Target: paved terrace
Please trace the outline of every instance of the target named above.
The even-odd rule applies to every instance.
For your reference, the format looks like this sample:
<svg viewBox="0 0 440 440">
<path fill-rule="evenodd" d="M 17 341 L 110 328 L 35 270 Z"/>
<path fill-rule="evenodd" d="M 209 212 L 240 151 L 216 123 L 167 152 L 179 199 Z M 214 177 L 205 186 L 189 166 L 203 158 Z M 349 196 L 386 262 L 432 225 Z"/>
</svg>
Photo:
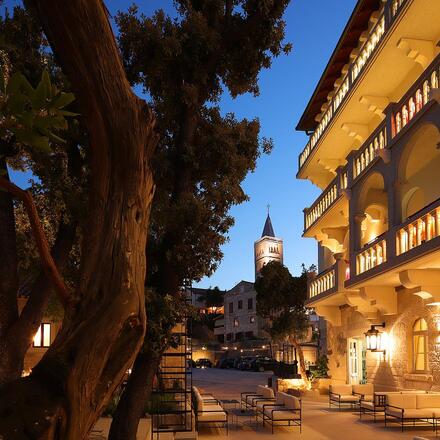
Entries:
<svg viewBox="0 0 440 440">
<path fill-rule="evenodd" d="M 346 440 L 390 440 L 394 439 L 407 440 L 419 436 L 429 439 L 435 439 L 435 435 L 430 428 L 405 429 L 404 433 L 400 432 L 400 426 L 391 427 L 385 429 L 381 421 L 374 423 L 366 418 L 360 423 L 358 413 L 348 410 L 343 410 L 339 413 L 337 409 L 328 410 L 328 396 L 321 396 L 317 399 L 303 398 L 303 427 L 301 436 L 298 428 L 278 427 L 272 437 L 270 427 L 263 428 L 260 423 L 257 429 L 255 423 L 236 426 L 230 426 L 229 436 L 227 437 L 224 431 L 216 428 L 202 427 L 199 432 L 199 438 L 203 440 L 218 440 L 222 439 L 237 440 L 272 440 L 297 438 L 303 440 L 325 440 L 329 439 Z M 254 390 L 258 384 L 267 384 L 268 373 L 245 372 L 234 370 L 214 369 L 193 370 L 193 383 L 204 391 L 212 393 L 218 398 L 230 399 L 235 398 L 239 400 L 240 392 Z M 440 440 L 440 434 L 436 440 Z"/>
</svg>

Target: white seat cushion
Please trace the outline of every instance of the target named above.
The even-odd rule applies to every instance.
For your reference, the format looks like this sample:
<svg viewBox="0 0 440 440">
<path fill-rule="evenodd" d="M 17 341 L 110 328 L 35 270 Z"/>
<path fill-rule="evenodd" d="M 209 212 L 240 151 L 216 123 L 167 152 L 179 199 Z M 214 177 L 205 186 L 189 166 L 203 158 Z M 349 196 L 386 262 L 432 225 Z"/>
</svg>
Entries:
<svg viewBox="0 0 440 440">
<path fill-rule="evenodd" d="M 330 392 L 335 394 L 346 395 L 352 395 L 352 391 L 353 391 L 352 385 L 338 384 L 334 385 L 330 385 Z"/>
<path fill-rule="evenodd" d="M 256 399 L 262 398 L 261 395 L 257 395 L 253 394 L 255 395 L 248 395 L 246 398 L 246 402 L 250 404 L 252 404 L 252 402 L 255 398 Z"/>
<path fill-rule="evenodd" d="M 340 402 L 347 403 L 357 402 L 360 400 L 360 396 L 352 395 L 341 395 L 340 398 Z"/>
<path fill-rule="evenodd" d="M 396 406 L 397 407 L 407 409 L 416 409 L 417 407 L 417 395 L 413 394 L 388 394 L 387 397 L 387 401 L 388 405 Z"/>
<path fill-rule="evenodd" d="M 416 396 L 417 402 L 417 407 L 418 409 L 429 408 L 438 408 L 440 412 L 440 395 L 436 394 L 421 394 Z"/>
<path fill-rule="evenodd" d="M 433 416 L 433 411 L 429 409 L 405 409 L 403 413 L 403 419 L 424 418 L 432 418 Z M 390 407 L 386 408 L 386 414 L 394 416 L 398 418 L 402 418 L 402 411 L 399 410 L 395 408 L 391 408 Z"/>
<path fill-rule="evenodd" d="M 374 393 L 374 385 L 370 383 L 366 383 L 368 384 L 363 384 L 353 385 L 353 392 L 359 394 L 372 396 Z"/>
<path fill-rule="evenodd" d="M 284 403 L 287 409 L 300 409 L 301 405 L 300 404 L 300 400 L 296 397 L 291 395 L 288 395 L 284 396 Z"/>
<path fill-rule="evenodd" d="M 384 409 L 384 407 L 378 406 L 375 407 L 373 402 L 369 401 L 361 401 L 361 408 L 362 408 L 373 411 L 374 410 L 379 411 Z"/>
<path fill-rule="evenodd" d="M 274 392 L 272 388 L 267 387 L 259 386 L 259 394 L 260 394 L 265 398 L 274 398 Z"/>
<path fill-rule="evenodd" d="M 300 416 L 299 412 L 295 412 L 282 410 L 276 410 L 272 412 L 272 408 L 267 408 L 264 412 L 266 416 L 272 419 L 273 420 L 299 420 Z"/>
<path fill-rule="evenodd" d="M 275 402 L 272 400 L 262 400 L 257 402 L 256 403 L 256 407 L 261 410 L 263 406 L 263 405 L 267 405 L 272 404 L 272 406 Z"/>
<path fill-rule="evenodd" d="M 208 412 L 204 411 L 206 412 L 199 412 L 197 417 L 198 421 L 203 422 L 212 422 L 216 421 L 221 422 L 226 422 L 227 420 L 227 414 L 223 411 L 212 412 Z"/>
<path fill-rule="evenodd" d="M 370 395 L 364 395 L 363 400 L 364 401 L 372 402 L 374 399 L 374 395 L 372 394 Z"/>
<path fill-rule="evenodd" d="M 278 392 L 276 395 L 275 402 L 276 405 L 284 405 L 284 397 L 286 394 L 282 392 Z"/>
</svg>

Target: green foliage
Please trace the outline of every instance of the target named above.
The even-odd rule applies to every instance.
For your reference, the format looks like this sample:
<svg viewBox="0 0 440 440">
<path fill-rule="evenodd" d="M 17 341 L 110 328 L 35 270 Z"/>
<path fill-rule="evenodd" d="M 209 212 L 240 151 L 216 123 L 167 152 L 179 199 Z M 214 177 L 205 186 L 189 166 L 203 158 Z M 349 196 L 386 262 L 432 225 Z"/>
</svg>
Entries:
<svg viewBox="0 0 440 440">
<path fill-rule="evenodd" d="M 257 313 L 261 316 L 268 319 L 269 323 L 268 331 L 273 339 L 277 341 L 281 341 L 286 339 L 291 336 L 297 339 L 302 339 L 305 335 L 309 327 L 309 320 L 307 310 L 304 305 L 307 289 L 307 272 L 303 266 L 303 273 L 298 277 L 292 276 L 287 268 L 278 262 L 272 261 L 262 268 L 260 274 L 255 283 L 255 289 L 257 293 Z"/>
<path fill-rule="evenodd" d="M 317 360 L 315 369 L 313 369 L 312 373 L 312 377 L 313 379 L 322 378 L 327 378 L 329 369 L 328 364 L 328 357 L 325 355 L 321 355 Z"/>
<path fill-rule="evenodd" d="M 3 117 L 0 123 L 0 139 L 9 139 L 13 137 L 15 142 L 44 151 L 50 151 L 50 143 L 65 143 L 63 139 L 59 137 L 56 132 L 67 129 L 67 117 L 76 115 L 63 109 L 74 101 L 74 95 L 70 93 L 64 93 L 51 83 L 48 72 L 44 71 L 38 85 L 34 89 L 22 73 L 15 73 L 8 79 L 4 66 L 0 72 L 0 112 Z"/>
<path fill-rule="evenodd" d="M 248 200 L 241 184 L 248 172 L 254 170 L 260 153 L 272 149 L 272 141 L 259 138 L 259 120 L 237 120 L 233 114 L 222 115 L 218 103 L 225 87 L 233 97 L 246 92 L 258 94 L 258 75 L 261 69 L 270 66 L 271 58 L 289 50 L 291 46 L 283 44 L 284 26 L 282 16 L 288 0 L 258 2 L 252 1 L 208 0 L 204 1 L 175 1 L 179 17 L 176 21 L 159 9 L 152 18 L 140 14 L 134 5 L 126 13 L 118 12 L 116 19 L 120 34 L 118 40 L 127 74 L 132 84 L 140 84 L 151 98 L 151 104 L 155 111 L 160 139 L 155 160 L 155 174 L 156 190 L 151 220 L 149 242 L 149 284 L 159 287 L 165 266 L 171 265 L 178 284 L 185 280 L 198 280 L 214 271 L 222 257 L 221 247 L 227 239 L 227 232 L 235 221 L 229 214 L 230 207 Z"/>
<path fill-rule="evenodd" d="M 217 287 L 216 287 L 212 289 L 207 289 L 206 293 L 197 297 L 198 301 L 202 301 L 204 302 L 206 307 L 209 308 L 218 308 L 223 306 L 224 302 L 224 293 Z"/>
<path fill-rule="evenodd" d="M 151 289 L 146 289 L 147 320 L 148 324 L 146 342 L 150 350 L 155 352 L 161 354 L 165 351 L 167 347 L 177 347 L 180 342 L 179 338 L 173 335 L 173 330 L 176 325 L 181 322 L 184 317 L 190 317 L 195 314 L 195 310 L 191 305 L 187 303 L 183 295 L 181 296 L 162 295 Z"/>
<path fill-rule="evenodd" d="M 283 44 L 284 26 L 282 15 L 289 0 L 278 0 L 261 2 L 253 0 L 239 1 L 220 0 L 175 1 L 179 18 L 174 20 L 159 9 L 152 18 L 141 15 L 135 5 L 126 12 L 118 12 L 115 20 L 119 30 L 118 42 L 128 77 L 132 85 L 141 85 L 150 98 L 150 103 L 155 112 L 160 139 L 154 160 L 156 191 L 151 215 L 148 245 L 148 286 L 162 295 L 175 295 L 185 280 L 195 281 L 213 273 L 222 257 L 221 246 L 227 241 L 227 233 L 235 221 L 229 213 L 232 206 L 242 203 L 248 199 L 241 185 L 248 172 L 253 171 L 260 153 L 271 151 L 273 141 L 259 137 L 260 125 L 258 120 L 239 120 L 231 113 L 223 115 L 217 103 L 226 89 L 233 97 L 247 92 L 258 94 L 258 75 L 262 68 L 268 68 L 273 57 L 290 50 L 290 46 Z M 156 329 L 168 329 L 160 317 Z M 175 322 L 174 312 L 170 310 L 170 323 Z M 156 331 L 156 337 L 160 340 L 162 336 Z M 148 335 L 146 342 L 154 340 Z"/>
<path fill-rule="evenodd" d="M 11 16 L 7 9 L 0 18 L 0 62 L 2 86 L 0 92 L 0 113 L 7 116 L 0 121 L 0 157 L 6 159 L 7 167 L 15 170 L 30 171 L 33 176 L 30 187 L 42 224 L 50 245 L 54 244 L 60 225 L 78 224 L 86 212 L 87 198 L 85 192 L 87 177 L 86 159 L 88 138 L 79 118 L 73 117 L 77 105 L 71 93 L 63 93 L 71 87 L 55 62 L 39 23 L 29 11 L 16 5 Z M 20 291 L 27 294 L 41 268 L 28 218 L 21 204 L 17 203 L 15 207 L 16 237 L 18 252 Z M 73 285 L 79 268 L 80 248 L 76 242 L 63 275 L 68 285 Z M 55 302 L 52 312 L 59 307 Z"/>
</svg>

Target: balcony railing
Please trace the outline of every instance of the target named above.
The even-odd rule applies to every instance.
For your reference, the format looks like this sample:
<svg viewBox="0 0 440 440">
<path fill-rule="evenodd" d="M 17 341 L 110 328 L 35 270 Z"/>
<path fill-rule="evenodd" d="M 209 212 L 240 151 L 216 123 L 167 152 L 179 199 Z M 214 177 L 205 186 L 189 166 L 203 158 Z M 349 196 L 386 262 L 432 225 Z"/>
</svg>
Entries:
<svg viewBox="0 0 440 440">
<path fill-rule="evenodd" d="M 391 14 L 393 18 L 399 11 L 401 7 L 405 2 L 407 0 L 393 0 L 392 2 L 391 9 Z"/>
<path fill-rule="evenodd" d="M 440 60 L 438 56 L 425 71 L 416 83 L 402 99 L 391 116 L 392 136 L 395 137 L 403 128 L 407 126 L 418 112 L 428 103 L 430 98 L 429 96 L 431 89 L 438 88 L 439 84 L 439 68 Z"/>
<path fill-rule="evenodd" d="M 328 209 L 334 202 L 338 196 L 338 187 L 337 183 L 335 179 L 327 189 L 321 196 L 316 203 L 311 209 L 307 211 L 305 218 L 305 228 L 306 230 L 316 222 Z"/>
<path fill-rule="evenodd" d="M 318 275 L 309 285 L 309 294 L 308 296 L 310 300 L 315 297 L 336 287 L 336 272 L 335 266 Z"/>
<path fill-rule="evenodd" d="M 348 185 L 348 174 L 345 167 L 333 180 L 309 209 L 305 210 L 305 222 L 304 226 L 306 231 L 320 218 L 322 217 L 338 198 L 341 193 L 341 190 L 347 189 Z"/>
<path fill-rule="evenodd" d="M 385 239 L 381 239 L 371 244 L 365 249 L 358 254 L 356 258 L 356 274 L 359 275 L 372 269 L 386 262 L 387 260 L 387 247 Z"/>
<path fill-rule="evenodd" d="M 379 151 L 385 148 L 387 144 L 386 129 L 386 124 L 384 120 L 372 135 L 363 145 L 356 156 L 354 156 L 353 167 L 353 178 L 356 179 L 368 166 L 374 159 Z"/>
<path fill-rule="evenodd" d="M 370 58 L 375 49 L 381 40 L 385 32 L 385 17 L 386 16 L 382 15 L 370 35 L 359 54 L 354 63 L 351 71 L 352 83 L 356 80 L 365 65 Z"/>
<path fill-rule="evenodd" d="M 303 167 L 312 152 L 318 143 L 326 129 L 336 114 L 345 98 L 353 87 L 363 70 L 388 31 L 391 27 L 402 8 L 402 5 L 408 0 L 388 0 L 383 13 L 379 18 L 369 37 L 360 50 L 359 54 L 349 67 L 347 74 L 342 83 L 336 92 L 321 120 L 303 151 L 299 157 L 299 170 Z M 389 19 L 385 19 L 388 13 Z"/>
<path fill-rule="evenodd" d="M 420 246 L 436 237 L 440 237 L 440 206 L 439 208 L 440 201 L 436 201 L 433 205 L 437 205 L 437 207 L 426 210 L 422 210 L 422 212 L 413 216 L 396 233 L 396 254 L 400 255 Z"/>
</svg>

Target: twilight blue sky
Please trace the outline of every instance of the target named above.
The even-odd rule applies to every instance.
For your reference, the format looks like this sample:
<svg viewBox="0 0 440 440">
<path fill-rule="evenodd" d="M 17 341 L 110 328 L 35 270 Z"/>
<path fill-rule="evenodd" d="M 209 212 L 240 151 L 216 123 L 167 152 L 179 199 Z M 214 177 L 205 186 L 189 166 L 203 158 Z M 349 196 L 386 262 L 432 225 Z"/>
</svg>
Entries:
<svg viewBox="0 0 440 440">
<path fill-rule="evenodd" d="M 295 127 L 339 38 L 344 26 L 354 7 L 356 0 L 292 0 L 285 14 L 286 26 L 286 40 L 294 44 L 290 55 L 277 58 L 270 69 L 262 72 L 260 76 L 260 97 L 245 95 L 234 100 L 225 94 L 221 102 L 222 112 L 234 112 L 238 118 L 260 118 L 261 135 L 274 139 L 275 148 L 271 155 L 262 157 L 255 172 L 249 175 L 244 183 L 244 188 L 250 198 L 249 202 L 233 208 L 232 214 L 235 218 L 235 225 L 230 231 L 228 243 L 223 247 L 224 257 L 217 271 L 209 278 L 204 278 L 197 286 L 201 287 L 218 286 L 222 289 L 228 289 L 242 279 L 254 281 L 253 242 L 261 236 L 266 214 L 266 205 L 271 204 L 271 216 L 276 235 L 284 239 L 284 262 L 292 273 L 298 273 L 302 262 L 308 265 L 316 262 L 316 244 L 313 240 L 301 238 L 303 226 L 303 208 L 310 205 L 319 193 L 318 189 L 307 181 L 295 180 L 298 154 L 306 144 L 307 138 L 303 133 L 295 132 Z M 173 14 L 172 0 L 137 0 L 139 7 L 147 16 L 160 7 Z M 105 0 L 111 13 L 127 9 L 131 2 L 120 0 Z M 6 0 L 6 6 L 11 6 L 18 1 Z M 24 184 L 23 176 L 16 176 L 17 182 Z"/>
</svg>

